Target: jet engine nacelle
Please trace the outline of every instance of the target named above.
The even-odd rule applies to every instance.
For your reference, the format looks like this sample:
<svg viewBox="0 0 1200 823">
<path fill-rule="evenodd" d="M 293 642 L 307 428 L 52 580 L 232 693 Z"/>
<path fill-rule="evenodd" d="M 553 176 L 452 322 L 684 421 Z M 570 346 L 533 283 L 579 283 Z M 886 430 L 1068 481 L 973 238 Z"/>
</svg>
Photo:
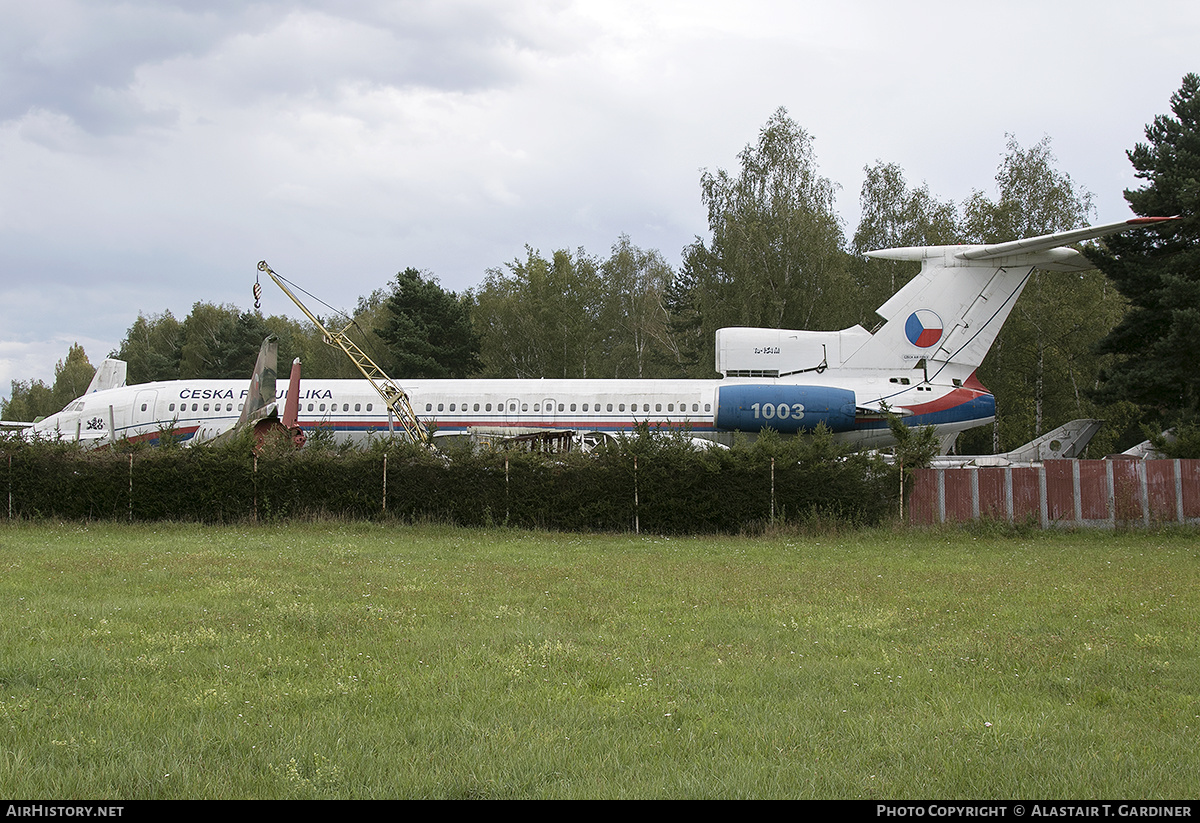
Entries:
<svg viewBox="0 0 1200 823">
<path fill-rule="evenodd" d="M 752 432 L 770 429 L 783 433 L 793 433 L 815 429 L 821 422 L 834 433 L 854 429 L 856 396 L 852 390 L 820 386 L 790 385 L 732 385 L 718 387 L 715 424 L 718 429 Z"/>
</svg>

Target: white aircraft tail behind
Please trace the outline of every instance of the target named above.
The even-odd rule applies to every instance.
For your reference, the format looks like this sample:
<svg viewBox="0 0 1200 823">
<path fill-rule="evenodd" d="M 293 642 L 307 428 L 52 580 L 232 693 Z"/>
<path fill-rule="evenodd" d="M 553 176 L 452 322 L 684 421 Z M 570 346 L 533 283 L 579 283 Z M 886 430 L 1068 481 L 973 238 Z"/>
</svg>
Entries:
<svg viewBox="0 0 1200 823">
<path fill-rule="evenodd" d="M 117 359 L 109 358 L 104 360 L 96 371 L 84 395 L 96 392 L 125 386 L 127 379 L 127 362 Z"/>
</svg>

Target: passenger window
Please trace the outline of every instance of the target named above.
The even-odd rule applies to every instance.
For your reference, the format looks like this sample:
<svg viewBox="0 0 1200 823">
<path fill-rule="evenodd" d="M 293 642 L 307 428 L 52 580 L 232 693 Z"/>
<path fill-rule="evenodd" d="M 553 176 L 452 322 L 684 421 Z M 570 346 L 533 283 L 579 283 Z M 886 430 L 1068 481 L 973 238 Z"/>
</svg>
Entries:
<svg viewBox="0 0 1200 823">
<path fill-rule="evenodd" d="M 323 403 L 319 405 L 319 411 L 324 412 L 326 409 L 325 403 L 324 405 Z"/>
<path fill-rule="evenodd" d="M 573 412 L 576 411 L 576 404 L 572 403 L 573 404 L 570 404 L 569 410 Z"/>
<path fill-rule="evenodd" d="M 523 412 L 527 412 L 529 407 L 527 403 L 522 403 L 521 406 L 521 411 Z"/>
<path fill-rule="evenodd" d="M 473 411 L 478 412 L 480 409 L 480 404 L 476 402 L 473 406 Z"/>
<path fill-rule="evenodd" d="M 427 412 L 432 411 L 432 404 L 427 402 L 426 406 L 426 410 Z"/>
<path fill-rule="evenodd" d="M 343 404 L 343 411 L 349 411 L 349 404 Z"/>
<path fill-rule="evenodd" d="M 649 412 L 650 408 L 649 404 L 647 403 L 648 404 L 643 404 L 643 411 L 645 412 Z"/>
<path fill-rule="evenodd" d="M 662 410 L 662 405 L 661 403 L 657 403 L 656 405 L 655 403 L 655 411 L 657 412 L 661 412 Z"/>
<path fill-rule="evenodd" d="M 309 405 L 308 403 L 308 408 L 307 410 L 311 412 L 312 411 L 314 410 L 314 404 L 310 403 Z"/>
<path fill-rule="evenodd" d="M 711 410 L 711 404 L 707 403 L 704 406 L 704 411 L 706 412 L 710 412 Z"/>
<path fill-rule="evenodd" d="M 618 409 L 621 413 L 625 411 L 625 405 L 626 404 L 622 403 L 618 405 Z"/>
<path fill-rule="evenodd" d="M 169 404 L 169 411 L 175 411 L 175 405 L 176 404 L 173 403 Z"/>
<path fill-rule="evenodd" d="M 442 411 L 444 410 L 444 404 L 440 402 L 437 406 L 437 411 L 441 412 Z"/>
<path fill-rule="evenodd" d="M 371 410 L 372 412 L 373 404 L 369 403 L 368 403 L 366 406 L 366 411 L 370 412 Z"/>
<path fill-rule="evenodd" d="M 488 412 L 492 411 L 492 404 L 490 403 L 486 403 L 485 406 L 485 411 L 489 411 Z"/>
<path fill-rule="evenodd" d="M 197 402 L 192 404 L 192 409 L 191 409 L 193 412 L 198 411 L 198 406 Z"/>
<path fill-rule="evenodd" d="M 456 404 L 452 403 L 451 403 L 448 410 L 452 412 L 456 410 Z"/>
<path fill-rule="evenodd" d="M 361 410 L 361 404 L 356 402 L 355 407 L 355 411 L 358 412 Z"/>
<path fill-rule="evenodd" d="M 557 410 L 562 413 L 565 409 L 565 407 L 563 403 L 559 403 Z"/>
<path fill-rule="evenodd" d="M 607 403 L 606 409 L 609 413 L 613 411 L 613 404 L 609 403 L 608 405 Z"/>
</svg>

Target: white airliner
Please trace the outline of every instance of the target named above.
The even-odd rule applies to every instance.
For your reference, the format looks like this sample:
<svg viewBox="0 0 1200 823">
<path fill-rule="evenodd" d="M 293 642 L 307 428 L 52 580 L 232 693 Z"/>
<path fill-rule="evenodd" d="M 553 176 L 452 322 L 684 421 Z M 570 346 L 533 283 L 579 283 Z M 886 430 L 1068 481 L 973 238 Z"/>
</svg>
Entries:
<svg viewBox="0 0 1200 823">
<path fill-rule="evenodd" d="M 788 435 L 826 425 L 837 438 L 874 448 L 892 443 L 884 411 L 899 413 L 910 426 L 935 426 L 945 452 L 961 431 L 994 421 L 995 400 L 974 375 L 1034 269 L 1075 272 L 1094 268 L 1080 252 L 1064 246 L 1175 218 L 1142 218 L 999 244 L 916 247 L 870 252 L 869 257 L 922 262 L 922 271 L 877 310 L 884 322 L 872 333 L 860 326 L 832 332 L 727 327 L 716 332 L 716 369 L 725 377 L 711 380 L 487 379 L 398 381 L 421 420 L 436 426 L 436 435 L 518 436 L 556 431 L 590 438 L 632 431 L 640 424 L 685 431 L 690 437 L 728 443 L 738 431 L 753 436 L 767 428 Z M 26 429 L 26 436 L 75 440 L 94 447 L 122 439 L 155 441 L 169 427 L 177 438 L 205 440 L 236 426 L 249 390 L 244 380 L 184 380 L 108 387 L 84 395 L 59 412 Z M 340 439 L 362 440 L 398 429 L 380 396 L 367 380 L 307 380 L 279 397 L 297 405 L 301 428 L 329 427 Z M 111 378 L 121 368 L 104 364 Z"/>
</svg>

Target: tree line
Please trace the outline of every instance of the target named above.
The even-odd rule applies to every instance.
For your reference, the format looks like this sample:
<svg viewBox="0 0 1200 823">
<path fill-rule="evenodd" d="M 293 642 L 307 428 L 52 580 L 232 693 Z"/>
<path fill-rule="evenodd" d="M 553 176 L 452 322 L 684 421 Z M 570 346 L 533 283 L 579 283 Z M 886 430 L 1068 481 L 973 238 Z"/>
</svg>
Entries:
<svg viewBox="0 0 1200 823">
<path fill-rule="evenodd" d="M 444 289 L 432 273 L 406 268 L 384 287 L 360 299 L 353 312 L 322 319 L 343 327 L 396 379 L 464 377 L 652 378 L 713 376 L 713 333 L 725 325 L 825 330 L 878 325 L 875 309 L 920 270 L 915 262 L 866 260 L 866 250 L 904 246 L 997 242 L 1078 228 L 1094 221 L 1093 196 L 1057 166 L 1049 137 L 1027 147 L 1010 136 L 990 191 L 976 190 L 962 203 L 939 199 L 924 185 L 912 186 L 898 165 L 881 161 L 867 167 L 860 194 L 861 220 L 849 238 L 834 207 L 836 184 L 820 174 L 812 137 L 780 107 L 740 154 L 736 170 L 703 171 L 700 181 L 709 232 L 684 248 L 679 269 L 622 234 L 603 257 L 579 248 L 544 253 L 527 245 L 524 256 L 486 272 L 480 285 L 458 294 Z M 1144 187 L 1124 193 L 1136 215 L 1183 215 L 1166 229 L 1122 234 L 1087 252 L 1098 268 L 1080 275 L 1036 271 L 977 376 L 997 397 L 997 423 L 962 435 L 958 445 L 963 454 L 1009 450 L 1075 417 L 1102 417 L 1108 422 L 1092 445 L 1099 455 L 1143 439 L 1143 426 L 1191 425 L 1200 396 L 1200 221 L 1195 203 L 1200 175 L 1200 77 L 1190 73 L 1170 100 L 1172 113 L 1158 117 L 1128 155 Z M 353 377 L 355 368 L 308 322 L 198 302 L 181 321 L 168 312 L 139 315 L 113 355 L 129 362 L 129 381 L 248 377 L 261 339 L 271 332 L 279 338 L 281 365 L 299 356 L 309 377 Z M 53 387 L 38 381 L 15 381 L 1 414 L 7 420 L 57 412 L 90 377 L 86 354 L 76 345 L 58 366 Z"/>
</svg>

